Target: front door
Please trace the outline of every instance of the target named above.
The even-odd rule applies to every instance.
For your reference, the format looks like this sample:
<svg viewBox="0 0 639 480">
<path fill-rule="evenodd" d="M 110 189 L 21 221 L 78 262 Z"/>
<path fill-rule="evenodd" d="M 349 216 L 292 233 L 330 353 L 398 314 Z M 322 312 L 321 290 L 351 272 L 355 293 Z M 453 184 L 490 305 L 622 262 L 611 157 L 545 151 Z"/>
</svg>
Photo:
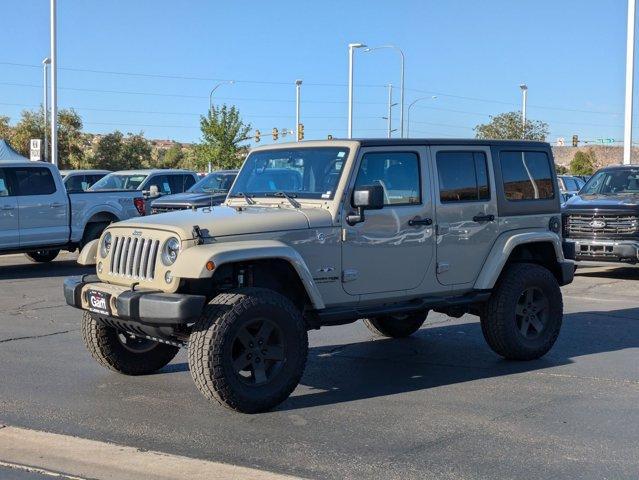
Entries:
<svg viewBox="0 0 639 480">
<path fill-rule="evenodd" d="M 0 250 L 5 250 L 19 247 L 19 227 L 17 199 L 4 169 L 0 169 Z"/>
<path fill-rule="evenodd" d="M 437 173 L 436 213 L 437 233 L 437 279 L 443 285 L 471 284 L 475 280 L 498 234 L 497 213 L 493 173 L 490 167 L 491 152 L 489 147 L 476 146 L 470 147 L 442 147 L 431 147 L 433 168 Z"/>
<path fill-rule="evenodd" d="M 69 237 L 68 198 L 65 187 L 57 185 L 51 171 L 48 167 L 35 166 L 13 167 L 5 169 L 11 172 L 17 192 L 20 228 L 20 247 L 51 245 L 58 245 L 67 243 Z"/>
<path fill-rule="evenodd" d="M 349 193 L 343 209 L 342 282 L 344 290 L 350 295 L 358 295 L 414 289 L 420 285 L 434 255 L 433 226 L 426 221 L 433 218 L 433 208 L 430 191 L 430 172 L 427 166 L 427 148 L 418 146 L 380 148 L 365 148 L 360 151 L 356 169 L 357 174 L 350 181 Z M 384 189 L 385 204 L 383 210 L 365 210 L 365 220 L 351 227 L 345 220 L 346 216 L 356 210 L 351 206 L 352 190 L 358 186 L 380 184 Z"/>
</svg>

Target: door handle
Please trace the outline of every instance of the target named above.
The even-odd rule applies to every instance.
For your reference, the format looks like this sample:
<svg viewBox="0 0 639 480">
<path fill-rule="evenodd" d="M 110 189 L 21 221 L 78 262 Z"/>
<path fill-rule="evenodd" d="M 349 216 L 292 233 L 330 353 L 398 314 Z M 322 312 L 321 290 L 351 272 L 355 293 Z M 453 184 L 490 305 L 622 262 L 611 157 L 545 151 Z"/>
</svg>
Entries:
<svg viewBox="0 0 639 480">
<path fill-rule="evenodd" d="M 477 215 L 473 217 L 473 221 L 476 222 L 491 222 L 495 220 L 495 216 L 491 214 L 487 214 L 489 215 Z"/>
<path fill-rule="evenodd" d="M 432 219 L 428 218 L 421 219 L 416 217 L 408 221 L 408 225 L 411 226 L 428 226 L 432 225 Z"/>
<path fill-rule="evenodd" d="M 59 208 L 63 206 L 63 204 L 62 203 L 54 202 L 52 203 L 50 203 L 50 207 L 53 208 Z"/>
</svg>

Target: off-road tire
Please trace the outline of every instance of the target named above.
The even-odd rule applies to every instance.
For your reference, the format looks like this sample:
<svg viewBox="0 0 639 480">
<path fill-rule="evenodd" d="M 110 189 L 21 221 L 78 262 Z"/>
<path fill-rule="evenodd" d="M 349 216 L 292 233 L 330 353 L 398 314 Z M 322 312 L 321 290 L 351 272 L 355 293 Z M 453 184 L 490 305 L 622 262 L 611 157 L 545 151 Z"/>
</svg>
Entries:
<svg viewBox="0 0 639 480">
<path fill-rule="evenodd" d="M 150 374 L 166 366 L 178 353 L 179 347 L 157 342 L 150 350 L 140 353 L 133 352 L 126 349 L 118 338 L 118 332 L 115 328 L 107 326 L 99 322 L 91 312 L 85 312 L 82 319 L 81 330 L 83 341 L 94 359 L 103 366 L 113 371 L 132 376 Z"/>
<path fill-rule="evenodd" d="M 102 232 L 106 229 L 110 222 L 98 222 L 94 223 L 91 223 L 86 226 L 83 236 L 78 246 L 80 252 L 84 247 L 88 243 L 93 240 L 100 238 Z"/>
<path fill-rule="evenodd" d="M 393 338 L 404 338 L 409 336 L 418 331 L 424 323 L 428 312 L 421 312 L 400 317 L 388 315 L 364 319 L 363 321 L 367 328 L 373 333 L 378 336 Z"/>
<path fill-rule="evenodd" d="M 53 261 L 57 257 L 60 252 L 60 249 L 51 249 L 47 250 L 43 250 L 28 252 L 24 255 L 31 261 L 37 263 L 47 263 Z"/>
<path fill-rule="evenodd" d="M 500 278 L 491 296 L 481 313 L 481 326 L 484 337 L 492 350 L 499 355 L 510 360 L 530 360 L 539 358 L 548 352 L 554 344 L 559 334 L 561 328 L 563 315 L 563 304 L 562 295 L 557 280 L 549 270 L 539 265 L 526 263 L 511 264 Z M 543 329 L 537 338 L 531 339 L 525 338 L 520 332 L 517 325 L 516 314 L 517 304 L 523 293 L 529 288 L 536 288 L 546 296 L 548 303 L 548 315 Z"/>
<path fill-rule="evenodd" d="M 242 288 L 218 295 L 206 306 L 201 316 L 194 326 L 189 340 L 188 359 L 191 374 L 197 387 L 206 398 L 230 409 L 245 413 L 256 413 L 270 410 L 288 398 L 298 384 L 303 374 L 308 354 L 308 342 L 307 329 L 300 312 L 289 299 L 269 289 L 257 288 Z M 235 370 L 232 357 L 234 345 L 242 329 L 252 324 L 256 318 L 264 318 L 275 324 L 281 334 L 283 345 L 283 360 L 273 378 L 262 385 L 247 385 Z"/>
</svg>

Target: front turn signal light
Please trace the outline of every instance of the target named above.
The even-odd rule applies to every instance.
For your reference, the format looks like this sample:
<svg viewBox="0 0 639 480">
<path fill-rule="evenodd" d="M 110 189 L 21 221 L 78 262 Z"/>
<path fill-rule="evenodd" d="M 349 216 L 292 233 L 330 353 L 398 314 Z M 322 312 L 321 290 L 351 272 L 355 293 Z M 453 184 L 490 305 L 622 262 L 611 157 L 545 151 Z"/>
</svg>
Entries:
<svg viewBox="0 0 639 480">
<path fill-rule="evenodd" d="M 215 265 L 214 262 L 210 261 L 209 260 L 206 264 L 206 269 L 209 271 L 213 271 L 215 269 Z"/>
</svg>

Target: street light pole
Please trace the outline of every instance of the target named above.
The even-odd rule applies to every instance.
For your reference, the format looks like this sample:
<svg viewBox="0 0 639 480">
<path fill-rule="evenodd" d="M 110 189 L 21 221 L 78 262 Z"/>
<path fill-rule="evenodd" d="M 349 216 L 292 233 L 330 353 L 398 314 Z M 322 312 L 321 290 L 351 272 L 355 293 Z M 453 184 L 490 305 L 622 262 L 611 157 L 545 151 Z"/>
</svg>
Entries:
<svg viewBox="0 0 639 480">
<path fill-rule="evenodd" d="M 413 106 L 420 101 L 427 99 L 431 99 L 434 100 L 438 98 L 436 95 L 432 95 L 434 96 L 426 97 L 422 97 L 418 98 L 409 104 L 407 111 L 406 133 L 407 138 L 410 138 L 410 113 Z"/>
<path fill-rule="evenodd" d="M 636 0 L 628 0 L 627 35 L 626 70 L 625 114 L 624 129 L 624 141 L 623 164 L 631 164 L 632 132 L 633 122 L 634 59 L 635 25 Z"/>
<path fill-rule="evenodd" d="M 400 138 L 404 138 L 404 94 L 405 60 L 405 56 L 402 50 L 398 47 L 394 45 L 381 45 L 383 46 L 375 47 L 368 48 L 364 51 L 369 52 L 380 49 L 393 49 L 397 51 L 400 55 L 401 64 L 400 65 L 401 70 L 400 73 Z"/>
<path fill-rule="evenodd" d="M 526 116 L 527 98 L 527 94 L 528 88 L 526 84 L 522 84 L 521 83 L 520 88 L 522 92 L 522 139 L 525 139 L 526 133 Z"/>
<path fill-rule="evenodd" d="M 47 71 L 50 60 L 47 56 L 42 62 L 43 66 L 43 105 L 44 127 L 43 154 L 43 159 L 46 163 L 47 159 L 48 129 L 48 73 Z"/>
<path fill-rule="evenodd" d="M 296 87 L 296 130 L 295 128 L 296 136 L 296 141 L 299 142 L 300 140 L 300 121 L 301 123 L 300 114 L 300 110 L 301 90 L 302 80 L 298 79 L 295 83 Z"/>
<path fill-rule="evenodd" d="M 216 90 L 222 85 L 227 84 L 232 85 L 236 82 L 233 80 L 228 80 L 230 81 L 226 81 L 220 82 L 214 86 L 212 90 L 210 91 L 209 100 L 209 114 L 210 116 L 213 112 L 213 95 Z M 211 160 L 209 160 L 208 165 L 208 173 L 212 173 L 212 164 Z"/>
<path fill-rule="evenodd" d="M 362 48 L 366 46 L 365 44 L 361 43 L 350 43 L 348 46 L 349 61 L 348 82 L 348 119 L 347 136 L 349 139 L 352 138 L 353 128 L 353 80 L 354 58 L 354 49 L 358 48 Z"/>
<path fill-rule="evenodd" d="M 57 109 L 57 45 L 56 28 L 57 24 L 56 17 L 56 0 L 50 0 L 50 42 L 51 74 L 51 163 L 58 166 L 58 143 L 57 132 L 58 128 Z"/>
</svg>

